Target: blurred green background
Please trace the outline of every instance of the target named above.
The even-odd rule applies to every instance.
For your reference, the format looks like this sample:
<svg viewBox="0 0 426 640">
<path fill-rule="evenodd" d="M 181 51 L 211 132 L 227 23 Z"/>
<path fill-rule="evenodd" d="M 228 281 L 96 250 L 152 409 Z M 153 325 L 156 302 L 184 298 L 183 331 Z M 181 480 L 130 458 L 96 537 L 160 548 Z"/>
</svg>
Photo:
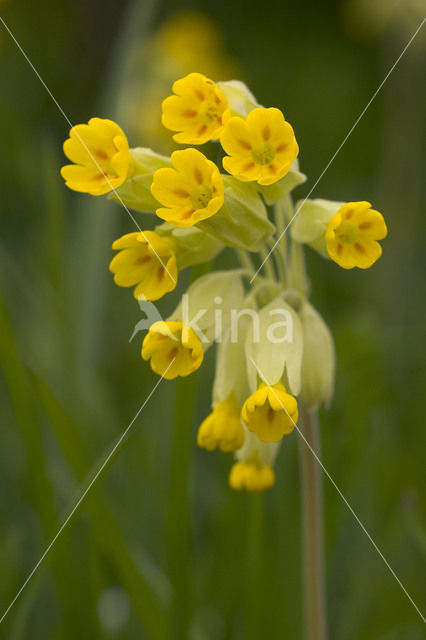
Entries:
<svg viewBox="0 0 426 640">
<path fill-rule="evenodd" d="M 139 355 L 140 335 L 129 344 L 130 335 L 142 314 L 129 292 L 114 286 L 108 267 L 113 239 L 134 229 L 125 211 L 108 201 L 66 191 L 59 174 L 68 124 L 7 33 L 0 24 L 1 221 L 0 320 L 0 610 L 7 607 L 100 464 L 157 381 Z M 0 627 L 0 637 L 14 640 L 110 638 L 222 640 L 302 638 L 299 477 L 297 435 L 287 438 L 277 460 L 277 486 L 261 497 L 232 492 L 226 483 L 232 457 L 196 450 L 195 429 L 209 411 L 214 359 L 211 352 L 197 379 L 161 383 L 130 433 Z M 153 103 L 182 66 L 201 63 L 245 80 L 263 105 L 280 107 L 294 127 L 301 150 L 300 163 L 310 180 L 295 193 L 300 198 L 306 195 L 423 18 L 421 4 L 415 1 L 358 0 L 317 2 L 200 0 L 121 2 L 1 1 L 1 14 L 73 124 L 96 116 L 117 118 L 129 134 L 131 146 L 154 144 Z M 310 253 L 307 262 L 312 278 L 312 300 L 330 325 L 336 340 L 338 363 L 335 398 L 331 408 L 321 414 L 324 464 L 422 611 L 426 596 L 424 299 L 425 255 L 424 181 L 425 97 L 423 70 L 426 36 L 423 29 L 311 196 L 340 200 L 369 200 L 385 215 L 389 229 L 382 259 L 369 271 L 346 272 Z M 327 590 L 331 639 L 419 640 L 426 637 L 423 622 L 330 483 L 325 479 Z M 182 29 L 175 15 L 184 10 L 201 11 L 209 22 Z M 189 276 L 185 276 L 174 293 L 158 305 L 164 313 L 173 308 Z M 151 218 L 140 216 L 139 223 L 152 226 Z M 215 265 L 230 264 L 226 253 Z"/>
</svg>

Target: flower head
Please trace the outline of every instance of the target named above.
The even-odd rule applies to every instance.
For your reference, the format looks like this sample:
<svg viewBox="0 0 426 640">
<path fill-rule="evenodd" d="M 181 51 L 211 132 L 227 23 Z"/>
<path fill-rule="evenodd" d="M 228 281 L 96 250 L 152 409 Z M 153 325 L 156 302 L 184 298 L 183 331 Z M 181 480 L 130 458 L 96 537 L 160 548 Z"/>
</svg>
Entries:
<svg viewBox="0 0 426 640">
<path fill-rule="evenodd" d="M 281 440 L 284 435 L 291 433 L 298 418 L 298 409 L 296 399 L 291 395 L 287 393 L 285 388 L 280 382 L 270 387 L 262 382 L 258 388 L 245 402 L 243 406 L 241 415 L 249 430 L 255 433 L 259 439 L 264 442 L 277 442 Z"/>
<path fill-rule="evenodd" d="M 123 184 L 127 177 L 132 162 L 126 136 L 118 124 L 111 120 L 98 118 L 91 118 L 87 124 L 81 124 L 71 128 L 69 136 L 63 146 L 64 154 L 74 163 L 61 168 L 61 174 L 70 189 L 95 195 L 101 195 L 109 192 Z"/>
<path fill-rule="evenodd" d="M 173 242 L 167 238 L 162 237 L 152 231 L 128 233 L 113 243 L 112 248 L 120 251 L 111 262 L 109 267 L 114 276 L 114 282 L 120 287 L 130 287 L 136 285 L 133 296 L 137 299 L 157 300 L 176 287 L 178 273 L 176 263 L 176 257 Z"/>
<path fill-rule="evenodd" d="M 255 108 L 250 112 L 245 120 L 239 117 L 233 117 L 228 120 L 220 137 L 221 144 L 227 154 L 223 159 L 223 166 L 228 172 L 241 181 L 256 181 L 261 185 L 269 185 L 275 183 L 287 174 L 293 161 L 297 157 L 299 149 L 291 125 L 285 120 L 281 110 L 274 108 Z"/>
<path fill-rule="evenodd" d="M 235 394 L 231 394 L 227 399 L 217 404 L 209 415 L 202 423 L 199 428 L 197 436 L 197 442 L 199 446 L 211 451 L 218 447 L 224 452 L 228 452 L 237 450 L 243 445 L 245 436 L 243 427 L 241 423 L 240 410 L 235 398 Z"/>
<path fill-rule="evenodd" d="M 179 376 L 186 376 L 198 369 L 203 361 L 204 354 L 202 344 L 193 329 L 184 325 L 181 321 L 161 321 L 153 323 L 143 341 L 141 355 L 144 360 L 150 360 L 152 370 L 166 379 L 173 379 Z"/>
<path fill-rule="evenodd" d="M 236 462 L 233 466 L 230 473 L 229 479 L 230 487 L 236 490 L 261 491 L 271 488 L 275 483 L 275 473 L 270 464 L 266 464 L 262 465 L 257 455 L 255 455 L 249 460 Z"/>
<path fill-rule="evenodd" d="M 370 202 L 362 201 L 360 202 L 350 202 L 342 206 L 331 219 L 328 225 L 325 237 L 328 254 L 337 264 L 346 269 L 357 267 L 364 269 L 371 267 L 380 257 L 382 253 L 381 245 L 377 241 L 385 238 L 387 234 L 387 228 L 382 215 L 378 211 L 372 210 Z"/>
<path fill-rule="evenodd" d="M 162 102 L 162 123 L 168 129 L 179 132 L 172 137 L 177 143 L 193 144 L 202 144 L 210 140 L 218 138 L 223 126 L 224 122 L 230 113 L 225 95 L 213 81 L 199 73 L 192 73 L 176 81 L 173 85 L 173 90 L 176 95 L 170 96 Z"/>
<path fill-rule="evenodd" d="M 161 218 L 178 227 L 188 227 L 212 216 L 221 208 L 224 202 L 224 186 L 222 178 L 216 165 L 195 149 L 190 148 L 185 150 L 175 151 L 170 158 L 175 168 L 161 168 L 155 172 L 151 188 L 151 192 L 158 201 L 166 207 L 157 209 L 156 213 Z"/>
</svg>

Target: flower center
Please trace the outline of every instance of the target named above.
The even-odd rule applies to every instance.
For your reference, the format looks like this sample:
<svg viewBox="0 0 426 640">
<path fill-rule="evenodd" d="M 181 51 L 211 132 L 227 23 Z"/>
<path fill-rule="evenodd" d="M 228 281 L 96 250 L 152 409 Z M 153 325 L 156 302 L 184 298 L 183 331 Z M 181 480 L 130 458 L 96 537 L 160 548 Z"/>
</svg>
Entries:
<svg viewBox="0 0 426 640">
<path fill-rule="evenodd" d="M 356 225 L 347 221 L 343 221 L 335 231 L 336 236 L 342 244 L 351 244 L 355 243 L 358 237 L 359 230 Z"/>
<path fill-rule="evenodd" d="M 213 193 L 212 189 L 206 185 L 200 185 L 193 190 L 190 195 L 190 201 L 194 209 L 197 210 L 206 208 L 210 201 L 212 197 Z"/>
<path fill-rule="evenodd" d="M 201 105 L 198 112 L 199 117 L 202 122 L 207 125 L 211 124 L 219 119 L 220 114 L 219 112 L 218 105 L 211 101 L 205 100 Z"/>
<path fill-rule="evenodd" d="M 267 165 L 271 163 L 275 156 L 275 150 L 273 146 L 268 142 L 263 142 L 254 147 L 251 152 L 254 161 L 258 164 L 263 165 Z"/>
</svg>

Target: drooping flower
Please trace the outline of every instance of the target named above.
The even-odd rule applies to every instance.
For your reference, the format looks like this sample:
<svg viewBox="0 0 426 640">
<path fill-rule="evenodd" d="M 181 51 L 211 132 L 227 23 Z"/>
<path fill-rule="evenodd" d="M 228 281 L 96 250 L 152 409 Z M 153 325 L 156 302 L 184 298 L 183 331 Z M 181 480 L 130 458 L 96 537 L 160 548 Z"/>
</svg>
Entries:
<svg viewBox="0 0 426 640">
<path fill-rule="evenodd" d="M 179 376 L 187 376 L 200 367 L 204 357 L 204 351 L 200 340 L 192 328 L 186 326 L 180 321 L 161 321 L 153 323 L 143 341 L 141 355 L 144 360 L 150 360 L 152 370 L 166 379 L 173 379 Z"/>
<path fill-rule="evenodd" d="M 287 393 L 284 385 L 280 382 L 272 386 L 269 386 L 262 382 L 257 389 L 245 402 L 243 406 L 241 415 L 249 430 L 255 433 L 259 439 L 264 442 L 278 442 L 286 435 L 292 432 L 298 419 L 298 409 L 296 399 L 291 395 Z"/>
<path fill-rule="evenodd" d="M 214 81 L 199 73 L 192 73 L 176 81 L 173 85 L 173 90 L 176 95 L 170 96 L 162 102 L 162 123 L 168 129 L 179 132 L 172 137 L 177 143 L 193 144 L 202 144 L 210 140 L 218 138 L 225 120 L 230 114 L 226 97 Z"/>
<path fill-rule="evenodd" d="M 327 250 L 329 255 L 337 264 L 346 269 L 357 267 L 364 269 L 371 267 L 380 257 L 382 253 L 381 245 L 377 241 L 385 238 L 387 234 L 387 228 L 383 217 L 379 212 L 372 209 L 370 203 L 366 201 L 350 202 L 341 207 L 329 222 L 325 236 Z"/>
<path fill-rule="evenodd" d="M 212 411 L 202 423 L 199 428 L 197 436 L 197 442 L 199 446 L 210 451 L 218 448 L 225 452 L 235 451 L 243 445 L 245 436 L 243 427 L 241 423 L 240 408 L 235 399 L 235 394 L 231 394 L 227 399 L 217 404 Z"/>
<path fill-rule="evenodd" d="M 112 260 L 109 267 L 114 276 L 114 281 L 118 286 L 125 287 L 135 286 L 134 295 L 135 299 L 143 299 L 152 301 L 157 300 L 176 287 L 178 275 L 175 252 L 173 243 L 170 239 L 163 237 L 152 231 L 140 232 L 125 234 L 113 243 L 112 248 L 120 251 Z"/>
<path fill-rule="evenodd" d="M 69 138 L 64 142 L 63 149 L 65 154 L 74 164 L 63 166 L 61 170 L 61 174 L 68 187 L 75 191 L 88 193 L 92 195 L 102 195 L 112 191 L 124 183 L 129 173 L 132 161 L 126 136 L 118 124 L 108 119 L 95 118 L 90 119 L 88 123 L 74 126 L 70 131 Z"/>
<path fill-rule="evenodd" d="M 256 108 L 249 113 L 246 119 L 238 117 L 233 117 L 228 120 L 220 137 L 221 144 L 227 154 L 223 159 L 223 166 L 228 172 L 241 181 L 256 181 L 261 185 L 269 185 L 275 183 L 287 174 L 291 164 L 297 156 L 299 149 L 292 126 L 285 120 L 281 110 L 274 108 Z"/>
<path fill-rule="evenodd" d="M 205 157 L 202 153 L 195 149 L 191 148 L 174 152 L 171 157 L 174 168 L 161 168 L 155 172 L 150 190 L 154 196 L 166 208 L 159 208 L 156 212 L 159 217 L 178 227 L 188 227 L 212 216 L 221 208 L 224 202 L 224 186 L 222 178 L 216 165 Z"/>
<path fill-rule="evenodd" d="M 262 491 L 271 488 L 275 483 L 275 473 L 270 464 L 261 464 L 257 455 L 255 453 L 250 460 L 236 462 L 231 469 L 229 480 L 230 487 L 236 490 L 246 490 L 254 492 Z"/>
</svg>

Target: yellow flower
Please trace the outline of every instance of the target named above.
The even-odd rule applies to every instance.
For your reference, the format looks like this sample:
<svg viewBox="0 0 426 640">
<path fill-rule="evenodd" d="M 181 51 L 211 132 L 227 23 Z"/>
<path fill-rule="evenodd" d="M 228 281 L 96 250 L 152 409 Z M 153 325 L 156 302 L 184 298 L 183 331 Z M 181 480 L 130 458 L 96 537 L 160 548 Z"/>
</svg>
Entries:
<svg viewBox="0 0 426 640">
<path fill-rule="evenodd" d="M 382 215 L 377 211 L 371 209 L 371 203 L 364 201 L 350 202 L 342 206 L 330 220 L 325 236 L 327 250 L 329 255 L 337 264 L 346 269 L 357 267 L 364 269 L 371 267 L 380 257 L 382 253 L 381 245 L 377 241 L 385 238 L 387 234 L 387 228 Z"/>
<path fill-rule="evenodd" d="M 200 73 L 192 73 L 176 81 L 173 85 L 173 90 L 176 95 L 167 97 L 162 104 L 162 123 L 167 129 L 180 132 L 174 135 L 173 139 L 179 143 L 192 144 L 202 144 L 210 140 L 218 138 L 225 120 L 230 114 L 226 97 L 214 82 Z"/>
<path fill-rule="evenodd" d="M 296 399 L 291 395 L 287 393 L 285 388 L 280 382 L 270 387 L 262 382 L 258 388 L 245 402 L 243 406 L 241 415 L 249 430 L 255 433 L 260 440 L 266 442 L 278 442 L 285 435 L 291 433 L 298 419 L 298 409 Z"/>
<path fill-rule="evenodd" d="M 63 149 L 65 154 L 74 164 L 63 166 L 60 173 L 70 189 L 95 195 L 105 194 L 119 187 L 126 180 L 132 162 L 127 139 L 119 125 L 109 119 L 91 118 L 87 124 L 81 124 L 74 127 L 70 130 L 70 137 L 64 142 Z"/>
<path fill-rule="evenodd" d="M 228 120 L 220 137 L 221 144 L 227 154 L 223 159 L 223 166 L 228 172 L 241 181 L 256 181 L 261 185 L 269 185 L 275 183 L 287 174 L 292 163 L 298 155 L 299 148 L 295 138 L 293 129 L 290 124 L 286 122 L 281 111 L 275 108 L 255 108 L 250 112 L 245 120 L 239 117 L 233 117 Z"/>
<path fill-rule="evenodd" d="M 224 202 L 224 186 L 222 178 L 216 165 L 195 149 L 191 148 L 174 152 L 171 157 L 172 162 L 175 168 L 163 168 L 156 170 L 151 187 L 151 192 L 158 201 L 166 207 L 157 209 L 156 213 L 161 218 L 178 227 L 188 227 L 214 215 L 222 206 Z"/>
<path fill-rule="evenodd" d="M 141 355 L 144 360 L 151 360 L 151 367 L 153 371 L 167 379 L 173 379 L 179 376 L 186 376 L 198 369 L 203 361 L 204 354 L 201 342 L 193 329 L 185 325 L 180 321 L 160 321 L 152 324 L 143 341 Z"/>
<path fill-rule="evenodd" d="M 228 452 L 237 450 L 243 445 L 245 437 L 243 427 L 241 423 L 240 409 L 233 393 L 224 401 L 218 403 L 213 410 L 202 423 L 199 428 L 197 436 L 197 442 L 199 446 L 211 451 L 218 447 L 224 452 Z"/>
<path fill-rule="evenodd" d="M 128 233 L 115 241 L 111 247 L 115 250 L 120 250 L 111 262 L 109 267 L 114 276 L 114 281 L 118 286 L 127 287 L 137 285 L 134 290 L 135 299 L 157 300 L 176 287 L 178 274 L 176 263 L 176 257 L 173 244 L 169 239 L 161 237 L 153 231 Z"/>
<path fill-rule="evenodd" d="M 262 491 L 271 488 L 275 483 L 275 473 L 272 467 L 268 464 L 262 465 L 259 460 L 258 456 L 254 455 L 251 459 L 243 462 L 236 462 L 233 466 L 230 473 L 229 480 L 231 488 L 238 490 L 245 489 L 249 491 Z"/>
</svg>

